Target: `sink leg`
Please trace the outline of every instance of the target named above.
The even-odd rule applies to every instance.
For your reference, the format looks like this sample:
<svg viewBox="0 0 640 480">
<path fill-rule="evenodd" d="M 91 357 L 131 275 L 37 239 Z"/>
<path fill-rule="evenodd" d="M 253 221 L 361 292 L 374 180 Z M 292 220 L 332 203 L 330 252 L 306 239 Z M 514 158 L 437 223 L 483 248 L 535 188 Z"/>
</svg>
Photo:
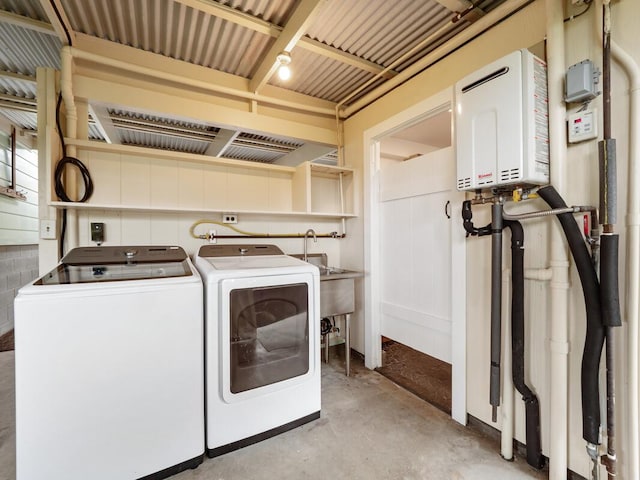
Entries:
<svg viewBox="0 0 640 480">
<path fill-rule="evenodd" d="M 325 363 L 329 363 L 329 334 L 325 334 L 324 337 L 324 359 Z"/>
<path fill-rule="evenodd" d="M 345 314 L 345 364 L 346 376 L 350 376 L 350 314 Z"/>
</svg>

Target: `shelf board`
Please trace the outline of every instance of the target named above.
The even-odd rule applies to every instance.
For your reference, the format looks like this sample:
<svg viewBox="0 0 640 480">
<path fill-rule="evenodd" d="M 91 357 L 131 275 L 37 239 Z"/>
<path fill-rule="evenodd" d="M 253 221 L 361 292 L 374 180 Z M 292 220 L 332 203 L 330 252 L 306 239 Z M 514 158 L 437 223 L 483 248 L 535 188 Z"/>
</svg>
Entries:
<svg viewBox="0 0 640 480">
<path fill-rule="evenodd" d="M 312 174 L 320 174 L 330 176 L 339 176 L 340 173 L 350 175 L 354 173 L 354 169 L 347 167 L 342 167 L 320 164 L 309 163 L 310 169 Z"/>
<path fill-rule="evenodd" d="M 130 155 L 135 155 L 163 159 L 185 161 L 218 165 L 222 165 L 231 167 L 273 171 L 292 174 L 297 170 L 293 167 L 241 160 L 236 160 L 197 154 L 127 145 L 113 144 L 97 141 L 65 138 L 66 145 L 70 146 L 74 146 L 81 150 Z"/>
<path fill-rule="evenodd" d="M 355 218 L 357 215 L 350 213 L 313 212 L 291 211 L 271 211 L 249 210 L 238 210 L 231 208 L 218 209 L 188 208 L 151 206 L 113 205 L 70 202 L 51 201 L 49 205 L 56 208 L 68 208 L 82 210 L 116 210 L 132 212 L 151 213 L 196 213 L 200 214 L 221 213 L 234 213 L 240 215 L 267 215 L 276 216 L 299 217 L 334 218 Z"/>
</svg>

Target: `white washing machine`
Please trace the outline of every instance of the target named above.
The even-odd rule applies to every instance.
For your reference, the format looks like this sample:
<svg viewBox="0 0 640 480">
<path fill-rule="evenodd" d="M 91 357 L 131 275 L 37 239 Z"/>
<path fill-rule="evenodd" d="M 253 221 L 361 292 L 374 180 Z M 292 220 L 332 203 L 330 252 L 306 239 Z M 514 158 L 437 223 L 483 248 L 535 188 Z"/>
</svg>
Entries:
<svg viewBox="0 0 640 480">
<path fill-rule="evenodd" d="M 18 480 L 83 480 L 160 479 L 200 464 L 204 456 L 204 344 L 202 281 L 184 250 L 175 246 L 105 247 L 73 248 L 54 270 L 19 291 L 15 301 L 16 396 L 16 455 Z"/>
<path fill-rule="evenodd" d="M 195 258 L 195 264 L 203 278 L 205 289 L 206 425 L 206 446 L 208 456 L 214 457 L 265 439 L 319 418 L 321 404 L 319 346 L 319 272 L 316 266 L 283 254 L 278 247 L 271 245 L 207 245 L 201 247 Z"/>
</svg>

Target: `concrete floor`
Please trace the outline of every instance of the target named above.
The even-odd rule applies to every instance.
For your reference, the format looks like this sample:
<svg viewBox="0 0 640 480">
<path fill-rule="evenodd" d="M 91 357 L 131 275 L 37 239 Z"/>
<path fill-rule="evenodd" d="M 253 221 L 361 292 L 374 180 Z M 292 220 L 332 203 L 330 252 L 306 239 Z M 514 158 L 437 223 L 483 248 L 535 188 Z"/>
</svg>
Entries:
<svg viewBox="0 0 640 480">
<path fill-rule="evenodd" d="M 341 360 L 335 355 L 331 364 L 322 366 L 322 415 L 320 419 L 279 436 L 214 459 L 206 459 L 197 469 L 184 472 L 171 478 L 177 480 L 199 479 L 218 480 L 302 479 L 307 480 L 347 479 L 458 480 L 521 480 L 546 478 L 546 474 L 532 470 L 522 458 L 509 463 L 500 458 L 498 442 L 452 421 L 446 414 L 393 383 L 376 372 L 365 369 L 357 360 L 352 363 L 352 377 L 345 377 Z M 0 357 L 0 480 L 15 480 L 14 352 L 1 352 Z"/>
</svg>

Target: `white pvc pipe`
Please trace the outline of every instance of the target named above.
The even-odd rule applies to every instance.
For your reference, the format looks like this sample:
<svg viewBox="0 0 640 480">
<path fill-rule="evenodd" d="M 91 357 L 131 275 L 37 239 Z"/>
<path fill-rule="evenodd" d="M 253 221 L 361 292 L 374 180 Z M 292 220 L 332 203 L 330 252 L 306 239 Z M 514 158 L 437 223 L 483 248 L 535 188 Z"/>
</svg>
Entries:
<svg viewBox="0 0 640 480">
<path fill-rule="evenodd" d="M 640 142 L 638 138 L 638 130 L 640 126 L 640 68 L 630 55 L 614 42 L 611 42 L 611 51 L 613 58 L 626 72 L 630 80 L 629 125 L 629 154 L 626 227 L 627 233 L 626 292 L 625 311 L 627 319 L 628 377 L 628 402 L 627 423 L 629 430 L 627 455 L 628 471 L 628 478 L 640 478 L 640 463 L 639 456 L 640 448 L 639 397 L 638 384 L 639 356 L 638 352 L 639 342 L 639 327 L 640 263 Z"/>
<path fill-rule="evenodd" d="M 552 268 L 547 268 L 545 269 L 525 269 L 524 274 L 525 279 L 541 281 L 550 281 L 552 278 Z"/>
<path fill-rule="evenodd" d="M 512 371 L 511 317 L 510 305 L 511 292 L 511 272 L 508 268 L 503 270 L 502 281 L 502 287 L 503 291 L 502 300 L 502 333 L 503 337 L 502 350 L 503 359 L 501 372 L 502 374 L 502 390 L 501 413 L 502 418 L 501 441 L 501 456 L 506 460 L 513 460 L 514 417 L 514 389 Z"/>
<path fill-rule="evenodd" d="M 556 220 L 552 225 L 551 236 L 551 256 L 550 265 L 552 270 L 551 289 L 551 309 L 550 342 L 551 361 L 550 368 L 551 383 L 550 388 L 550 423 L 549 480 L 566 480 L 568 461 L 568 377 L 569 327 L 568 323 L 569 269 L 568 250 L 559 224 Z M 565 194 L 567 184 L 565 106 L 563 95 L 564 75 L 566 67 L 563 13 L 563 3 L 556 0 L 546 0 L 547 66 L 549 102 L 550 178 L 555 188 L 561 195 Z"/>
<path fill-rule="evenodd" d="M 73 139 L 77 138 L 77 126 L 78 118 L 72 86 L 73 62 L 71 47 L 67 46 L 63 46 L 61 50 L 61 65 L 60 86 L 61 92 L 65 107 L 66 123 L 66 129 L 65 136 Z M 79 242 L 77 210 L 68 208 L 66 228 L 67 251 L 78 246 Z M 65 178 L 65 188 L 70 198 L 77 198 L 77 177 L 75 168 L 67 168 Z M 71 145 L 66 146 L 67 156 L 76 157 L 76 147 Z"/>
</svg>

